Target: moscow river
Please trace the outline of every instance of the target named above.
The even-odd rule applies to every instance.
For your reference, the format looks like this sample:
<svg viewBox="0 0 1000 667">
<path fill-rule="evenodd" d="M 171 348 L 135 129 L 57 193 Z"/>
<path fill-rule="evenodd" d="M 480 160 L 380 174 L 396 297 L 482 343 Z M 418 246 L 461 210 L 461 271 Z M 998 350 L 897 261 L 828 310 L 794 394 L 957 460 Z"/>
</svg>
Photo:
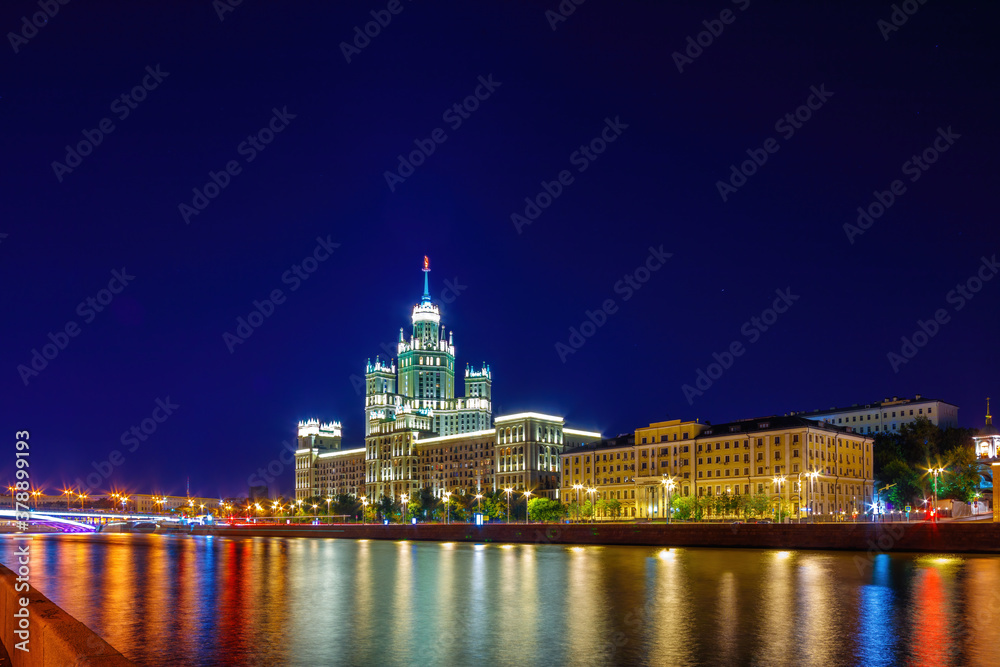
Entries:
<svg viewBox="0 0 1000 667">
<path fill-rule="evenodd" d="M 572 665 L 635 664 L 674 665 L 1000 665 L 1000 557 L 791 551 L 395 542 L 312 538 L 242 538 L 109 534 L 38 536 L 32 541 L 31 580 L 38 589 L 137 663 L 149 665 Z M 13 542 L 4 539 L 0 561 L 14 567 Z"/>
</svg>

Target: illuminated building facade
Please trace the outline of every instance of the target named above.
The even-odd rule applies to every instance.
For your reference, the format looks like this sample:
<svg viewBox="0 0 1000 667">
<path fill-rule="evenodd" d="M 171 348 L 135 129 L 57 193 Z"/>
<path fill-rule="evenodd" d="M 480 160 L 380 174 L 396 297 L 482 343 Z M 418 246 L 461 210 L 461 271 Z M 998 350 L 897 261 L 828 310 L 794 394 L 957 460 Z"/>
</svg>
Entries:
<svg viewBox="0 0 1000 667">
<path fill-rule="evenodd" d="M 850 427 L 859 433 L 872 434 L 881 432 L 898 433 L 900 428 L 905 424 L 914 422 L 917 418 L 926 418 L 933 424 L 943 428 L 958 426 L 958 407 L 937 399 L 929 399 L 918 394 L 913 398 L 886 397 L 883 401 L 863 405 L 855 404 L 849 407 L 809 412 L 797 412 L 792 414 L 814 420 L 819 420 L 838 426 Z"/>
<path fill-rule="evenodd" d="M 424 257 L 424 293 L 411 312 L 412 332 L 408 339 L 400 329 L 396 359 L 367 361 L 365 379 L 365 445 L 361 448 L 342 450 L 340 423 L 323 424 L 315 420 L 300 423 L 295 475 L 297 499 L 346 493 L 376 499 L 382 496 L 397 498 L 428 486 L 439 496 L 446 492 L 469 494 L 506 488 L 528 490 L 554 498 L 559 493 L 560 455 L 565 448 L 600 439 L 600 434 L 565 427 L 562 417 L 528 412 L 492 418 L 492 370 L 484 363 L 477 368 L 464 367 L 464 396 L 456 397 L 454 334 L 443 331 L 439 307 L 431 301 L 429 290 L 429 261 Z"/>
<path fill-rule="evenodd" d="M 297 500 L 319 496 L 331 497 L 341 494 L 363 495 L 364 483 L 364 448 L 341 449 L 342 427 L 340 422 L 321 423 L 317 418 L 299 422 L 297 438 L 298 446 L 295 455 L 295 488 Z"/>
<path fill-rule="evenodd" d="M 560 498 L 563 503 L 576 503 L 581 506 L 588 500 L 595 504 L 598 500 L 618 500 L 621 505 L 621 518 L 632 518 L 637 516 L 637 486 L 635 482 L 635 434 L 627 434 L 567 450 L 561 456 L 562 479 Z"/>
<path fill-rule="evenodd" d="M 990 413 L 989 398 L 987 398 L 987 409 L 984 427 L 973 437 L 975 450 L 977 458 L 984 459 L 993 459 L 997 458 L 1000 447 L 1000 431 L 992 424 L 992 417 Z"/>
<path fill-rule="evenodd" d="M 650 518 L 664 518 L 670 496 L 769 495 L 774 502 L 785 500 L 793 517 L 841 517 L 864 513 L 873 501 L 873 437 L 841 426 L 797 416 L 762 418 L 715 425 L 694 421 L 675 420 L 659 422 L 637 429 L 631 447 L 617 439 L 563 453 L 561 495 L 565 502 L 576 500 L 582 489 L 584 499 L 619 499 L 625 517 Z M 587 488 L 595 489 L 594 496 L 588 496 Z"/>
</svg>

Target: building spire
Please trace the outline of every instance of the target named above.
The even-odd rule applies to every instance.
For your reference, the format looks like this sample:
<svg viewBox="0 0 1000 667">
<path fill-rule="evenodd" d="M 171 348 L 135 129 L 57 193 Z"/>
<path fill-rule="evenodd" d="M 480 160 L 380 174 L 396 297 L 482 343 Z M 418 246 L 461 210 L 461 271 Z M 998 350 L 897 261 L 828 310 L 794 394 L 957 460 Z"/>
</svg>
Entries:
<svg viewBox="0 0 1000 667">
<path fill-rule="evenodd" d="M 424 291 L 421 299 L 421 303 L 430 303 L 431 299 L 430 300 L 429 290 L 428 275 L 430 271 L 429 264 L 429 260 L 428 256 L 424 256 L 423 264 L 424 280 Z"/>
<path fill-rule="evenodd" d="M 991 425 L 992 423 L 992 418 L 990 412 L 990 407 L 989 405 L 990 399 L 991 398 L 987 397 L 987 409 L 985 425 Z"/>
</svg>

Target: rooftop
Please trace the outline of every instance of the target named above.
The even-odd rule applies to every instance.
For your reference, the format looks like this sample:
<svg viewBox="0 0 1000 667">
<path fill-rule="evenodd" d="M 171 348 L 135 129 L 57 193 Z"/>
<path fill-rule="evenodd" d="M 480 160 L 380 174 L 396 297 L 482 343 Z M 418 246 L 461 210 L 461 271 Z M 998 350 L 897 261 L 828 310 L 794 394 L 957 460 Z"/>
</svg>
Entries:
<svg viewBox="0 0 1000 667">
<path fill-rule="evenodd" d="M 565 450 L 562 455 L 570 455 L 587 451 L 597 451 L 621 448 L 632 448 L 635 444 L 635 437 L 633 432 L 628 434 L 622 434 L 612 438 L 606 438 L 594 443 L 586 444 L 570 449 Z"/>
<path fill-rule="evenodd" d="M 818 428 L 833 432 L 861 435 L 850 427 L 844 427 L 825 422 L 810 419 L 797 415 L 788 416 L 769 416 L 711 425 L 695 438 L 715 437 L 732 433 L 750 433 L 795 428 Z"/>
<path fill-rule="evenodd" d="M 938 402 L 958 408 L 957 406 L 938 399 L 924 397 L 920 394 L 916 394 L 913 398 L 886 397 L 882 401 L 865 404 L 853 404 L 847 407 L 833 407 L 824 410 L 820 410 L 791 412 L 790 415 L 814 415 L 865 409 L 872 409 L 900 405 L 919 403 L 931 403 Z"/>
</svg>

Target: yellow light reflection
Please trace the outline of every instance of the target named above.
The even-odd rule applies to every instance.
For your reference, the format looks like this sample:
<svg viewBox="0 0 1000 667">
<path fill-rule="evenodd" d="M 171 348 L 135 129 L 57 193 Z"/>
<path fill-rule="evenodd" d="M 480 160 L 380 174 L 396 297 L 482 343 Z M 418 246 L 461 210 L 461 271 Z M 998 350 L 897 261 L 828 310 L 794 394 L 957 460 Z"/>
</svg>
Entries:
<svg viewBox="0 0 1000 667">
<path fill-rule="evenodd" d="M 663 549 L 658 553 L 658 557 L 662 560 L 673 560 L 676 554 L 674 553 L 673 549 Z"/>
</svg>

